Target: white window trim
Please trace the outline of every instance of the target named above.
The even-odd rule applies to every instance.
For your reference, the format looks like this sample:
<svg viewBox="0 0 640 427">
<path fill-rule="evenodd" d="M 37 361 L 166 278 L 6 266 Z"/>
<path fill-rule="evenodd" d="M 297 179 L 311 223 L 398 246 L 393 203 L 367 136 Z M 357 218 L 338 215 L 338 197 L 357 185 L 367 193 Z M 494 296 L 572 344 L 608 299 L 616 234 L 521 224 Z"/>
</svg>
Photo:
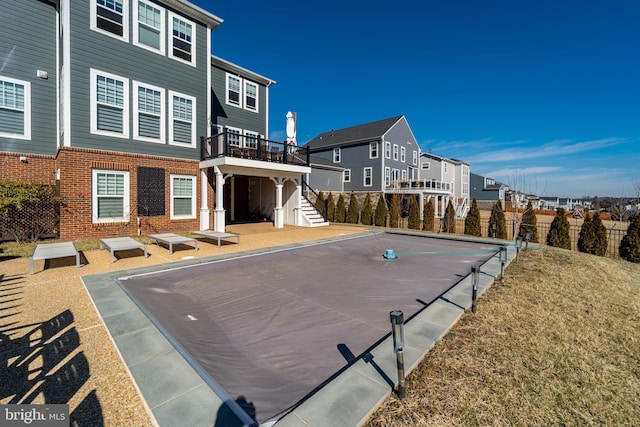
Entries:
<svg viewBox="0 0 640 427">
<path fill-rule="evenodd" d="M 398 161 L 398 151 L 399 146 L 397 144 L 393 144 L 393 159 L 394 161 Z"/>
<path fill-rule="evenodd" d="M 127 42 L 129 41 L 129 0 L 122 0 L 123 4 L 123 36 L 119 36 L 115 34 L 108 31 L 102 29 L 97 26 L 97 4 L 96 0 L 89 0 L 90 14 L 90 25 L 91 29 L 95 31 L 113 38 L 119 40 Z"/>
<path fill-rule="evenodd" d="M 129 79 L 109 73 L 104 72 L 91 68 L 90 71 L 90 119 L 91 133 L 94 134 L 122 138 L 129 138 L 129 104 Z M 101 76 L 118 80 L 123 82 L 123 132 L 121 133 L 106 131 L 97 128 L 97 91 L 96 80 L 98 76 Z"/>
<path fill-rule="evenodd" d="M 168 109 L 167 109 L 169 120 L 169 135 L 168 140 L 170 145 L 174 145 L 183 147 L 196 148 L 196 141 L 197 137 L 196 132 L 197 113 L 196 108 L 196 98 L 182 93 L 171 91 L 168 91 L 169 101 Z M 192 142 L 190 143 L 179 142 L 173 140 L 174 121 L 173 114 L 173 96 L 183 97 L 192 101 L 192 120 L 191 124 Z"/>
<path fill-rule="evenodd" d="M 341 161 L 341 149 L 340 147 L 336 147 L 332 150 L 333 156 L 333 163 L 340 163 Z"/>
<path fill-rule="evenodd" d="M 187 19 L 182 16 L 170 11 L 168 12 L 167 27 L 167 45 L 168 57 L 186 64 L 196 67 L 196 45 L 196 38 L 197 28 L 194 22 Z M 173 55 L 173 25 L 172 27 L 174 17 L 191 25 L 192 29 L 191 44 L 192 49 L 191 54 L 191 61 L 188 61 L 182 58 Z"/>
<path fill-rule="evenodd" d="M 92 169 L 92 223 L 104 223 L 125 222 L 129 222 L 130 218 L 130 174 L 128 171 L 116 170 Z M 97 191 L 98 187 L 97 182 L 97 176 L 99 173 L 118 174 L 122 174 L 124 178 L 123 212 L 125 217 L 115 218 L 116 217 L 108 218 L 98 218 L 98 196 Z"/>
<path fill-rule="evenodd" d="M 343 175 L 343 182 L 351 182 L 351 169 L 345 169 Z"/>
<path fill-rule="evenodd" d="M 158 5 L 149 1 L 137 0 L 133 8 L 133 31 L 134 35 L 133 44 L 144 49 L 163 55 L 165 54 L 167 36 L 166 38 L 166 27 L 167 23 L 165 17 L 165 9 L 158 7 Z M 139 32 L 138 9 L 138 4 L 140 3 L 147 4 L 155 8 L 160 10 L 160 16 L 161 24 L 159 38 L 160 48 L 156 49 L 139 41 Z"/>
<path fill-rule="evenodd" d="M 243 108 L 243 79 L 236 75 L 228 73 L 226 73 L 225 78 L 225 98 L 226 104 L 239 108 Z M 229 78 L 231 77 L 240 80 L 239 89 L 239 99 L 237 103 L 230 101 L 229 96 Z"/>
<path fill-rule="evenodd" d="M 387 187 L 390 186 L 391 182 L 391 171 L 390 167 L 385 167 L 385 184 Z"/>
<path fill-rule="evenodd" d="M 244 146 L 243 135 L 243 131 L 242 129 L 229 126 L 226 126 L 227 132 L 227 140 L 229 141 L 229 145 L 236 147 L 241 147 L 240 148 Z M 231 144 L 231 140 L 229 137 L 229 131 L 232 131 L 237 132 L 238 138 L 238 145 L 232 144 L 234 145 Z"/>
<path fill-rule="evenodd" d="M 2 76 L 0 74 L 0 80 L 24 86 L 24 111 L 23 133 L 19 134 L 0 131 L 0 137 L 5 137 L 15 139 L 31 140 L 31 95 L 30 82 L 24 81 Z"/>
<path fill-rule="evenodd" d="M 430 162 L 421 162 L 421 166 L 420 164 L 421 170 L 430 170 Z"/>
<path fill-rule="evenodd" d="M 251 81 L 245 80 L 241 86 L 243 93 L 241 94 L 242 98 L 242 102 L 246 110 L 258 113 L 259 111 L 259 85 Z M 247 85 L 255 86 L 256 92 L 255 100 L 256 104 L 256 108 L 252 108 L 246 105 Z M 242 83 L 242 78 L 241 81 Z"/>
<path fill-rule="evenodd" d="M 375 159 L 379 157 L 379 143 L 376 141 L 374 141 L 369 144 L 369 158 L 371 159 Z M 375 153 L 373 152 L 374 150 L 374 145 L 375 147 Z"/>
<path fill-rule="evenodd" d="M 407 182 L 407 180 L 408 174 L 406 170 L 402 170 L 401 173 L 401 181 L 403 182 Z"/>
<path fill-rule="evenodd" d="M 363 186 L 366 187 L 372 187 L 373 183 L 373 178 L 372 167 L 364 167 L 363 170 Z M 369 171 L 369 179 L 370 181 L 368 185 L 367 183 L 367 171 Z"/>
<path fill-rule="evenodd" d="M 402 163 L 406 163 L 406 148 L 404 147 L 400 147 L 400 160 Z"/>
<path fill-rule="evenodd" d="M 418 152 L 415 150 L 413 150 L 412 160 L 412 164 L 415 165 L 417 165 L 418 159 Z"/>
<path fill-rule="evenodd" d="M 387 141 L 385 143 L 385 157 L 388 159 L 392 158 L 391 157 L 391 143 Z"/>
<path fill-rule="evenodd" d="M 165 89 L 159 87 L 136 81 L 133 81 L 133 111 L 134 109 L 133 117 L 133 139 L 138 140 L 159 143 L 165 143 L 166 139 L 166 115 Z M 160 92 L 160 106 L 161 110 L 160 115 L 160 139 L 139 136 L 139 114 L 140 112 L 138 108 L 138 87 L 142 87 L 158 91 Z"/>
<path fill-rule="evenodd" d="M 242 134 L 244 136 L 242 144 L 247 148 L 250 148 L 257 149 L 258 143 L 259 143 L 260 135 L 259 133 L 254 131 L 244 130 Z M 256 142 L 256 147 L 249 147 L 248 144 L 248 139 L 254 137 Z"/>
<path fill-rule="evenodd" d="M 196 214 L 197 192 L 196 194 L 197 186 L 197 177 L 192 175 L 188 175 L 170 174 L 170 220 L 194 219 L 196 218 Z M 192 183 L 192 215 L 174 215 L 174 178 L 187 178 L 191 179 Z"/>
</svg>

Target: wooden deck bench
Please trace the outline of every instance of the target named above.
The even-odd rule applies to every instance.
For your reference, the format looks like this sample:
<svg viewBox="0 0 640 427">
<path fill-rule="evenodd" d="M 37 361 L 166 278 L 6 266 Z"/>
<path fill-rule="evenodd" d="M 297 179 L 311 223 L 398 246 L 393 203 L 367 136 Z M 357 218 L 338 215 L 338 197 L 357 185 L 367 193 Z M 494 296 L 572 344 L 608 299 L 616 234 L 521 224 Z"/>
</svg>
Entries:
<svg viewBox="0 0 640 427">
<path fill-rule="evenodd" d="M 76 258 L 76 266 L 80 268 L 80 255 L 72 242 L 59 242 L 61 243 L 38 244 L 35 249 L 33 254 L 30 259 L 30 274 L 34 274 L 34 261 L 42 259 L 44 260 L 56 258 L 75 256 Z"/>
<path fill-rule="evenodd" d="M 105 238 L 100 240 L 100 249 L 104 249 L 102 248 L 105 247 L 110 251 L 111 259 L 111 263 L 113 263 L 115 258 L 113 252 L 125 250 L 142 249 L 144 250 L 144 256 L 148 257 L 147 249 L 146 245 L 137 241 L 130 237 L 120 237 L 118 238 Z"/>
<path fill-rule="evenodd" d="M 190 236 L 194 236 L 206 238 L 214 240 L 218 240 L 217 241 L 218 248 L 219 246 L 220 248 L 222 239 L 228 239 L 233 238 L 237 239 L 237 244 L 240 244 L 240 235 L 231 233 L 219 232 L 208 230 L 202 230 L 200 231 L 192 231 Z"/>
<path fill-rule="evenodd" d="M 147 243 L 151 244 L 151 240 L 156 240 L 155 241 L 158 246 L 162 243 L 168 245 L 170 254 L 173 254 L 173 244 L 195 243 L 195 251 L 198 251 L 198 240 L 194 238 L 191 238 L 172 233 L 164 233 L 162 234 L 154 234 L 148 235 L 149 242 Z"/>
</svg>

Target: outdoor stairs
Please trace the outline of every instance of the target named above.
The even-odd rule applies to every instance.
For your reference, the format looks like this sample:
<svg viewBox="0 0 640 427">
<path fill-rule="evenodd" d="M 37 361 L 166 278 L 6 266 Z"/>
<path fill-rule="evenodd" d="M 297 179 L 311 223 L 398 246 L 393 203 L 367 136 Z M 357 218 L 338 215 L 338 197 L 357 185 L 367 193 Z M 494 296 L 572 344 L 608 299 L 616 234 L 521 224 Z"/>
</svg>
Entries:
<svg viewBox="0 0 640 427">
<path fill-rule="evenodd" d="M 459 218 L 465 218 L 467 214 L 470 209 L 470 207 L 467 202 L 467 198 L 462 198 L 457 201 L 456 205 L 456 217 Z"/>
<path fill-rule="evenodd" d="M 301 197 L 301 212 L 302 226 L 313 227 L 325 226 L 329 225 L 329 222 L 324 220 L 324 217 L 318 211 L 313 204 L 312 205 L 306 197 Z"/>
</svg>

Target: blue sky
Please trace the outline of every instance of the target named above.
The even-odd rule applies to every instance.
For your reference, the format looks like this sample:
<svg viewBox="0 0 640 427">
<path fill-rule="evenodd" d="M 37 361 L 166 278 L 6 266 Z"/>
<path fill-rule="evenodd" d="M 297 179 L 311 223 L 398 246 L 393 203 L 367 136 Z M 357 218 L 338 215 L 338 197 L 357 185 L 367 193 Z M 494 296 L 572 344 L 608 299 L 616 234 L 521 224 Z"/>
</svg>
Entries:
<svg viewBox="0 0 640 427">
<path fill-rule="evenodd" d="M 285 139 L 285 113 L 290 110 L 298 113 L 297 138 L 301 145 L 319 133 L 404 114 L 423 151 L 471 162 L 472 172 L 489 176 L 522 190 L 546 196 L 635 196 L 640 175 L 640 0 L 570 0 L 504 1 L 500 0 L 380 1 L 223 1 L 191 0 L 225 21 L 212 35 L 212 53 L 278 82 L 270 90 L 270 139 Z"/>
</svg>

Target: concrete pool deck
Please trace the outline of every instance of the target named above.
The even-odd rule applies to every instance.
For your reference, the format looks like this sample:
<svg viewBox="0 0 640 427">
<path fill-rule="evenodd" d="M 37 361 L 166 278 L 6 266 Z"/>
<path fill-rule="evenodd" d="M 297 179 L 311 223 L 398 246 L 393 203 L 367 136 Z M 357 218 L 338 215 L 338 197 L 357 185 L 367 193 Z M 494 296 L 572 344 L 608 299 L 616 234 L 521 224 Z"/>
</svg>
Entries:
<svg viewBox="0 0 640 427">
<path fill-rule="evenodd" d="M 236 402 L 207 374 L 198 368 L 187 352 L 157 325 L 145 309 L 136 305 L 120 286 L 114 286 L 117 278 L 171 269 L 238 256 L 238 253 L 227 253 L 85 276 L 82 280 L 116 347 L 157 423 L 162 426 L 183 425 L 196 426 L 251 425 L 252 421 L 240 407 L 250 410 L 250 402 Z M 396 361 L 390 336 L 361 357 L 353 361 L 303 402 L 279 420 L 276 426 L 311 426 L 315 427 L 355 426 L 361 423 L 391 391 L 396 381 Z M 405 366 L 407 373 L 414 368 L 429 350 L 457 321 L 471 304 L 472 277 L 468 276 L 408 321 L 405 326 Z M 481 266 L 478 295 L 482 294 L 500 274 L 501 265 L 497 255 Z M 508 242 L 459 236 L 429 234 L 430 237 L 508 245 L 507 264 L 516 256 L 513 242 Z M 282 245 L 277 248 L 298 247 L 342 238 L 335 234 L 329 237 Z M 272 247 L 248 249 L 242 255 L 272 251 Z M 422 236 L 426 233 L 415 233 Z"/>
</svg>

